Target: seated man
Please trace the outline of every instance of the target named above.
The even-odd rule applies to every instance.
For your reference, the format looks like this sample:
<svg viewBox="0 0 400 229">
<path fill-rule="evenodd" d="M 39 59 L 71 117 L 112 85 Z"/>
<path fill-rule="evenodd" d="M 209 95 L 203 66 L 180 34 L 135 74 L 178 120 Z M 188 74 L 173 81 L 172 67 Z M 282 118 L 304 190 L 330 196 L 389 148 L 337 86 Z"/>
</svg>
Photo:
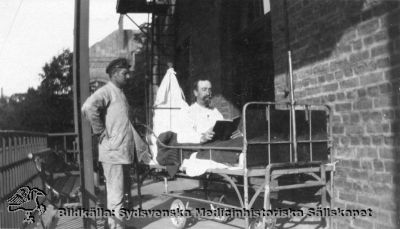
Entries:
<svg viewBox="0 0 400 229">
<path fill-rule="evenodd" d="M 242 146 L 242 138 L 237 138 L 242 136 L 240 131 L 236 131 L 231 135 L 232 140 L 216 143 L 209 143 L 214 137 L 213 127 L 218 120 L 222 120 L 224 119 L 221 113 L 215 108 L 211 106 L 212 90 L 211 81 L 199 79 L 194 83 L 193 91 L 196 101 L 189 107 L 183 111 L 183 116 L 186 117 L 182 119 L 182 127 L 178 134 L 177 139 L 179 143 L 200 143 L 202 144 L 207 143 L 208 146 L 219 144 L 218 146 Z M 236 164 L 238 161 L 239 152 L 226 151 L 222 150 L 213 150 L 212 160 L 221 163 Z M 209 150 L 200 150 L 197 155 L 197 159 L 210 159 L 210 155 Z"/>
<path fill-rule="evenodd" d="M 215 108 L 211 106 L 212 90 L 211 82 L 208 80 L 199 79 L 194 83 L 193 91 L 196 101 L 189 107 L 182 110 L 179 118 L 180 122 L 176 133 L 171 132 L 171 131 L 163 133 L 158 136 L 161 142 L 166 145 L 187 144 L 206 144 L 212 147 L 213 142 L 209 143 L 214 137 L 213 127 L 218 120 L 224 120 L 223 115 Z M 158 144 L 158 150 L 157 161 L 162 165 L 167 165 L 167 170 L 172 177 L 178 169 L 180 164 L 180 160 L 178 152 L 176 149 L 165 148 Z M 223 163 L 234 164 L 238 162 L 238 156 L 240 152 L 234 152 L 233 156 L 232 151 L 214 150 L 212 160 L 216 162 Z M 230 141 L 225 141 L 223 146 L 242 146 L 242 141 L 238 138 Z M 210 159 L 209 150 L 200 150 L 197 154 L 197 159 Z M 186 150 L 184 152 L 183 158 L 187 158 L 195 151 Z M 231 138 L 239 137 L 240 132 L 235 132 Z"/>
<path fill-rule="evenodd" d="M 186 109 L 182 111 L 182 116 L 185 121 L 182 121 L 182 127 L 180 133 L 178 133 L 178 142 L 183 143 L 204 143 L 213 139 L 214 133 L 212 130 L 217 120 L 222 120 L 224 119 L 221 113 L 215 108 L 210 106 L 212 94 L 212 86 L 210 80 L 205 80 L 199 79 L 194 84 L 193 91 L 196 101 L 191 106 Z"/>
</svg>

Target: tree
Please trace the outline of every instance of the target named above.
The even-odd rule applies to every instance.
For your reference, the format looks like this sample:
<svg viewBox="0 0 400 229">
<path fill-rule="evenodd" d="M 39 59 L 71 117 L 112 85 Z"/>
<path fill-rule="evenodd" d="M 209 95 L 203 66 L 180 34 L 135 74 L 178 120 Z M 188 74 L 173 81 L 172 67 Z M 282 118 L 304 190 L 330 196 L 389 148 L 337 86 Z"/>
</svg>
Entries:
<svg viewBox="0 0 400 229">
<path fill-rule="evenodd" d="M 40 85 L 37 89 L 29 88 L 26 94 L 19 94 L 11 96 L 8 102 L 1 101 L 0 112 L 0 129 L 27 130 L 31 131 L 52 132 L 70 132 L 74 130 L 73 119 L 73 105 L 72 82 L 72 53 L 66 48 L 60 55 L 53 57 L 51 61 L 43 66 L 43 73 L 40 74 L 42 80 Z"/>
<path fill-rule="evenodd" d="M 38 89 L 38 94 L 40 98 L 42 109 L 46 111 L 46 118 L 45 118 L 47 125 L 46 132 L 69 132 L 74 130 L 73 115 L 73 110 L 72 73 L 72 66 L 73 54 L 66 48 L 60 55 L 53 57 L 51 62 L 44 65 L 43 72 L 39 75 L 42 77 L 42 81 Z"/>
<path fill-rule="evenodd" d="M 39 74 L 42 79 L 42 81 L 38 89 L 40 93 L 44 94 L 57 95 L 72 95 L 72 70 L 73 72 L 72 65 L 73 56 L 69 49 L 65 49 L 60 55 L 53 57 L 51 63 L 46 63 L 43 69 L 43 73 Z"/>
</svg>

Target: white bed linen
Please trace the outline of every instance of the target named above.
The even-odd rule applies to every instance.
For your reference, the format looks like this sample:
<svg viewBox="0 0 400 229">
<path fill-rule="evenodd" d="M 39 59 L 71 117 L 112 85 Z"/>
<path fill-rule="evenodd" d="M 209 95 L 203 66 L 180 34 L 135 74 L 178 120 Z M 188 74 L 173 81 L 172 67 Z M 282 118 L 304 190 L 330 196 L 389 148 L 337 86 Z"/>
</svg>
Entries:
<svg viewBox="0 0 400 229">
<path fill-rule="evenodd" d="M 227 169 L 231 170 L 242 169 L 243 167 L 243 154 L 242 152 L 239 156 L 239 164 L 235 166 L 229 166 L 225 164 L 216 162 L 212 160 L 206 159 L 198 159 L 196 158 L 197 154 L 197 152 L 193 153 L 192 153 L 189 159 L 184 159 L 179 169 L 180 171 L 184 171 L 189 177 L 199 176 L 203 174 L 208 170 L 213 169 Z M 156 158 L 157 154 L 156 152 L 158 151 L 153 151 L 157 149 L 156 145 L 155 147 L 150 147 L 151 149 L 152 150 L 153 158 L 149 163 L 150 166 L 160 166 L 157 161 Z"/>
</svg>

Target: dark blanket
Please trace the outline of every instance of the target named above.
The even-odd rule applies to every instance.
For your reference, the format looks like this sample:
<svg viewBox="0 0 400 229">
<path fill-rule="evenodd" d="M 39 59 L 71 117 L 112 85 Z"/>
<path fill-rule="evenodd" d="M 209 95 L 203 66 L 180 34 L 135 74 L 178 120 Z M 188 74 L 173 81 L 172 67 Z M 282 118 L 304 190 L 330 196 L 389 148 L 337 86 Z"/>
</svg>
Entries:
<svg viewBox="0 0 400 229">
<path fill-rule="evenodd" d="M 217 162 L 222 163 L 234 164 L 238 163 L 239 156 L 241 152 L 242 151 L 226 150 L 212 150 L 211 157 L 211 159 L 210 157 L 210 150 L 200 150 L 197 155 L 198 160 L 199 159 L 210 159 Z M 209 147 L 242 147 L 243 145 L 243 137 L 238 137 L 238 138 L 226 140 L 224 141 L 214 141 L 203 144 L 200 146 Z"/>
<path fill-rule="evenodd" d="M 173 177 L 176 173 L 178 170 L 180 166 L 179 154 L 178 149 L 171 149 L 163 147 L 158 141 L 157 144 L 158 151 L 156 161 L 161 165 L 166 166 L 169 176 Z M 169 132 L 161 133 L 158 137 L 159 141 L 161 141 L 164 145 L 171 146 L 177 145 L 177 137 L 176 133 L 168 131 Z"/>
</svg>

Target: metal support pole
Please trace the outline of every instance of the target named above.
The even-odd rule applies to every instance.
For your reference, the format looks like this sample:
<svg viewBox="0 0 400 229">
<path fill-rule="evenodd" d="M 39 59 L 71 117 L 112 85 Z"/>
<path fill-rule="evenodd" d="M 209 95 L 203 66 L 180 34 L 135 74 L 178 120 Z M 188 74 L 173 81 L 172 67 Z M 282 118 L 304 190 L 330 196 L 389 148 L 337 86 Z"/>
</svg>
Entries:
<svg viewBox="0 0 400 229">
<path fill-rule="evenodd" d="M 321 206 L 323 209 L 327 207 L 327 187 L 326 176 L 326 172 L 325 165 L 322 164 L 320 167 L 321 173 L 321 182 L 323 185 L 320 190 L 321 190 Z M 322 218 L 321 219 L 325 225 L 323 226 L 327 226 L 327 221 L 326 223 L 327 218 L 331 217 L 329 216 Z"/>
<path fill-rule="evenodd" d="M 149 88 L 149 102 L 148 107 L 151 108 L 153 107 L 155 99 L 156 86 L 155 79 L 154 64 L 155 66 L 155 43 L 154 45 L 155 30 L 154 26 L 155 22 L 155 15 L 156 14 L 152 13 L 151 18 L 151 35 L 149 39 L 150 39 L 150 57 L 149 76 L 150 78 L 149 83 L 150 81 Z M 149 117 L 153 116 L 155 111 L 149 109 L 149 112 L 153 112 L 154 113 L 150 113 Z M 153 124 L 152 119 L 150 119 L 151 127 L 154 127 L 152 126 Z M 153 0 L 152 2 L 153 6 L 156 2 Z"/>
<path fill-rule="evenodd" d="M 243 118 L 243 131 L 242 129 L 243 135 L 243 162 L 243 175 L 244 195 L 244 207 L 245 209 L 249 209 L 249 190 L 248 177 L 247 158 L 247 148 L 248 144 L 247 139 L 247 127 L 246 123 L 247 123 L 246 111 L 249 104 L 245 104 L 243 108 L 242 116 Z M 245 217 L 245 229 L 249 228 L 249 217 Z"/>
<path fill-rule="evenodd" d="M 67 149 L 67 137 L 65 134 L 63 137 L 63 147 L 64 147 L 63 149 L 66 153 Z"/>
<path fill-rule="evenodd" d="M 129 15 L 125 14 L 123 15 L 125 16 L 139 29 L 146 37 L 146 39 L 149 39 L 150 38 L 148 34 L 148 31 L 143 30 L 140 26 L 140 25 L 137 24 Z"/>
<path fill-rule="evenodd" d="M 139 163 L 137 157 L 135 157 L 134 160 L 134 167 L 136 175 L 137 185 L 137 194 L 139 198 L 139 207 L 142 208 L 142 201 L 141 188 L 144 178 L 145 178 L 143 174 L 143 177 L 140 176 L 140 170 Z M 128 190 L 130 193 L 130 187 L 132 186 L 129 186 L 129 190 Z M 128 178 L 131 179 L 131 177 Z"/>
<path fill-rule="evenodd" d="M 168 179 L 165 175 L 163 178 L 164 184 L 164 194 L 168 194 Z"/>
<path fill-rule="evenodd" d="M 91 127 L 88 121 L 82 118 L 81 110 L 80 108 L 83 103 L 90 94 L 89 89 L 89 44 L 88 40 L 89 32 L 89 0 L 75 0 L 74 42 L 73 63 L 74 102 L 74 113 L 75 129 L 78 134 L 77 141 L 80 160 L 80 166 L 82 198 L 82 207 L 88 209 L 95 207 L 96 197 L 94 190 L 93 154 L 92 147 Z M 83 218 L 84 228 L 96 228 L 96 223 L 95 218 L 89 218 Z"/>
<path fill-rule="evenodd" d="M 290 103 L 291 115 L 292 129 L 291 134 L 292 132 L 292 145 L 294 157 L 294 161 L 296 164 L 298 160 L 297 153 L 297 140 L 296 125 L 295 106 L 294 91 L 293 80 L 292 63 L 291 52 L 289 49 L 288 53 L 289 71 L 290 91 Z"/>
<path fill-rule="evenodd" d="M 270 188 L 271 182 L 271 169 L 272 169 L 270 165 L 269 164 L 266 168 L 265 182 L 264 191 L 264 200 L 263 207 L 265 210 L 269 210 L 272 209 L 271 206 L 271 202 L 270 198 L 271 192 L 271 186 Z M 262 220 L 262 228 L 265 228 L 266 221 L 266 217 L 263 217 Z"/>
<path fill-rule="evenodd" d="M 149 25 L 150 15 L 148 12 L 147 19 L 147 31 L 148 35 L 146 39 L 146 49 L 145 53 L 146 65 L 145 88 L 145 100 L 146 120 L 146 125 L 152 127 L 151 114 L 151 109 L 149 109 L 153 106 L 151 105 L 150 101 L 152 101 L 152 94 L 150 76 L 151 78 L 151 54 L 149 59 L 149 54 L 150 50 L 149 43 L 151 40 L 151 33 L 149 36 L 150 31 L 149 30 Z M 149 137 L 150 134 L 147 130 L 146 133 Z"/>
</svg>

